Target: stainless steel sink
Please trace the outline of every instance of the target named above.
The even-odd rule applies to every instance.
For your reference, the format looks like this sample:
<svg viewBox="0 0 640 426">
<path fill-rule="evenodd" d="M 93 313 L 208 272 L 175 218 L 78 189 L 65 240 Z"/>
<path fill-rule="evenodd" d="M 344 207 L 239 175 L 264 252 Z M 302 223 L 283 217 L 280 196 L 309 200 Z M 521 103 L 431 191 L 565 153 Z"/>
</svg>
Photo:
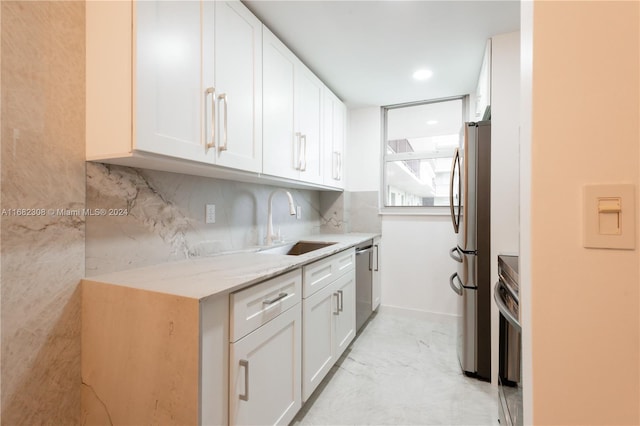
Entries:
<svg viewBox="0 0 640 426">
<path fill-rule="evenodd" d="M 274 254 L 289 255 L 296 256 L 304 254 L 323 248 L 336 244 L 335 242 L 325 242 L 303 241 L 296 242 L 284 245 L 266 249 L 261 250 L 259 253 L 268 254 Z"/>
</svg>

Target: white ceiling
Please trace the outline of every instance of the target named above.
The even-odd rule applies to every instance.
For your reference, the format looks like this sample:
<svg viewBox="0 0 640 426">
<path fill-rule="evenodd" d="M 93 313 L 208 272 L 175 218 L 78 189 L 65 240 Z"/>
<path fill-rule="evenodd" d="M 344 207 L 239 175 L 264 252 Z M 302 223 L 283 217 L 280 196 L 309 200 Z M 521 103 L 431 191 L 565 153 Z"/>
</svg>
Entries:
<svg viewBox="0 0 640 426">
<path fill-rule="evenodd" d="M 245 0 L 244 4 L 260 19 L 351 108 L 386 105 L 461 95 L 474 92 L 479 74 L 486 40 L 493 35 L 519 30 L 520 6 L 518 0 L 490 1 L 401 1 L 397 0 L 377 1 L 293 1 Z M 426 81 L 418 82 L 412 79 L 413 71 L 424 67 L 433 71 L 433 77 Z"/>
</svg>

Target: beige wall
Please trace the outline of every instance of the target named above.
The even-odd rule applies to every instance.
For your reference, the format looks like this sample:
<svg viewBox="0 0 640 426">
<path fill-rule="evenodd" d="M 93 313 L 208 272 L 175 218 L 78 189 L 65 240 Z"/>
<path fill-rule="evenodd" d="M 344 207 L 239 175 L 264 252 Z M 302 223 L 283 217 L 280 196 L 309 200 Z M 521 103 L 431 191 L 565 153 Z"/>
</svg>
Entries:
<svg viewBox="0 0 640 426">
<path fill-rule="evenodd" d="M 531 257 L 531 322 L 533 422 L 538 425 L 607 424 L 640 424 L 640 392 L 639 249 L 637 236 L 635 250 L 585 249 L 582 245 L 582 186 L 591 183 L 634 183 L 638 205 L 640 119 L 640 2 L 556 2 L 536 1 L 533 6 L 533 39 L 531 161 Z"/>
<path fill-rule="evenodd" d="M 15 216 L 11 209 L 82 209 L 85 202 L 84 125 L 84 2 L 20 2 L 2 1 L 1 52 L 2 91 L 1 202 L 3 211 L 1 227 L 1 418 L 3 425 L 80 424 L 80 302 L 78 284 L 84 273 L 84 219 L 79 216 L 68 217 L 51 215 Z"/>
</svg>

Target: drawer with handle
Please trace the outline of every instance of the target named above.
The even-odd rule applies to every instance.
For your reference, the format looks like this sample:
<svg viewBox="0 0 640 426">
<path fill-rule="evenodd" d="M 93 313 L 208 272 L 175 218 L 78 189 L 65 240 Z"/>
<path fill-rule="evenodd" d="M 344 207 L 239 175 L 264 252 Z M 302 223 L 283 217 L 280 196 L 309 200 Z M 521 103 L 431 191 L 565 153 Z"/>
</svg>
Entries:
<svg viewBox="0 0 640 426">
<path fill-rule="evenodd" d="M 303 267 L 303 297 L 307 298 L 337 279 L 345 273 L 355 268 L 355 249 L 351 248 L 310 264 Z"/>
<path fill-rule="evenodd" d="M 301 301 L 302 275 L 301 268 L 231 294 L 230 299 L 230 341 L 234 342 L 276 317 Z"/>
</svg>

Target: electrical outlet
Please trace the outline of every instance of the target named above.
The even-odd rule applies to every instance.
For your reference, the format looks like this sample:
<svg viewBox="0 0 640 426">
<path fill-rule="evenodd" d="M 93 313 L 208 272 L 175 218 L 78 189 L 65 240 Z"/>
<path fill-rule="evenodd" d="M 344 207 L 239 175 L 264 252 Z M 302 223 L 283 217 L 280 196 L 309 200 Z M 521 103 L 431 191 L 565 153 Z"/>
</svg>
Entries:
<svg viewBox="0 0 640 426">
<path fill-rule="evenodd" d="M 296 208 L 296 219 L 301 219 L 301 206 L 298 205 Z"/>
<path fill-rule="evenodd" d="M 207 224 L 211 224 L 215 223 L 215 205 L 213 204 L 207 204 L 206 206 L 205 219 L 205 223 Z"/>
</svg>

